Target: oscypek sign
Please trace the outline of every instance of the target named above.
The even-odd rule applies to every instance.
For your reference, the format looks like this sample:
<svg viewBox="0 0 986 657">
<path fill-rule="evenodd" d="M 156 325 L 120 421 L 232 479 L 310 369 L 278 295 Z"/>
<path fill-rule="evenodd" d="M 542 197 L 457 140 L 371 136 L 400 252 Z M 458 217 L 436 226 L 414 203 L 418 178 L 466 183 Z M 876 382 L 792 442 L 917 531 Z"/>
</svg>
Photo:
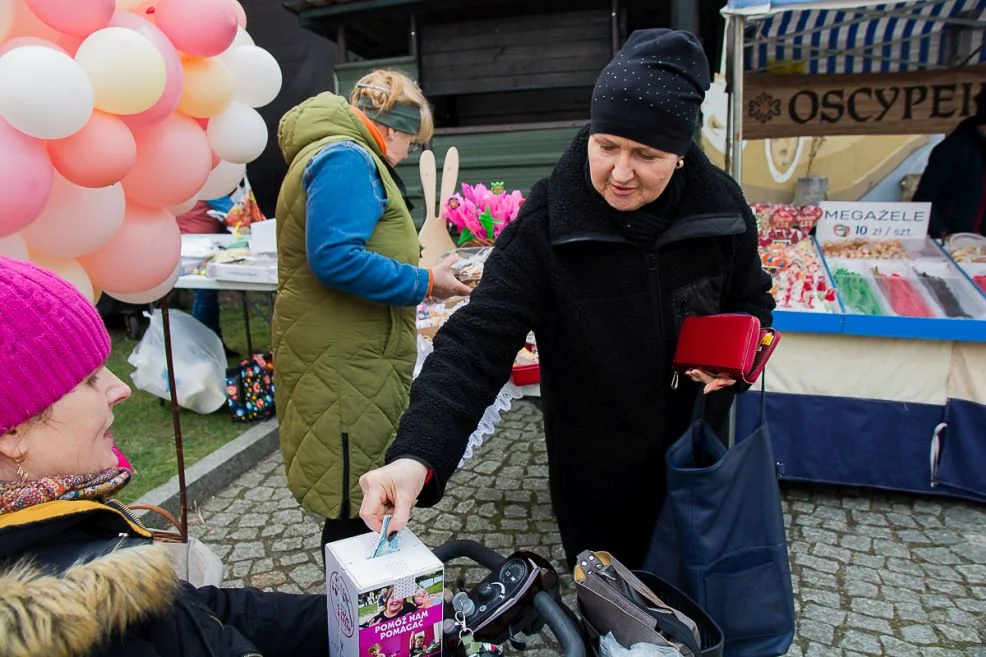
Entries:
<svg viewBox="0 0 986 657">
<path fill-rule="evenodd" d="M 975 113 L 975 96 L 986 87 L 986 66 L 968 66 L 911 73 L 820 75 L 747 75 L 744 80 L 744 139 L 755 139 L 823 135 L 899 134 L 931 134 L 949 132 L 960 120 Z"/>
</svg>

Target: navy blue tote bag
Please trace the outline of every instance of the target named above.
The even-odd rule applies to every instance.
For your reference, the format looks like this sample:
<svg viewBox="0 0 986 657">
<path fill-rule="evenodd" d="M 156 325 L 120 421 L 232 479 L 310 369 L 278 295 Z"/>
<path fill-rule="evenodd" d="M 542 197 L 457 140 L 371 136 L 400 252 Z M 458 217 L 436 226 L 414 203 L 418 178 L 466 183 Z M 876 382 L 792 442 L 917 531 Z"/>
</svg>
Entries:
<svg viewBox="0 0 986 657">
<path fill-rule="evenodd" d="M 674 584 L 699 604 L 719 624 L 725 639 L 724 657 L 765 657 L 785 654 L 794 638 L 795 620 L 790 568 L 777 473 L 765 417 L 765 396 L 761 387 L 760 423 L 752 434 L 728 450 L 704 418 L 705 396 L 700 391 L 690 427 L 668 450 L 666 457 L 668 495 L 661 509 L 644 569 Z"/>
</svg>

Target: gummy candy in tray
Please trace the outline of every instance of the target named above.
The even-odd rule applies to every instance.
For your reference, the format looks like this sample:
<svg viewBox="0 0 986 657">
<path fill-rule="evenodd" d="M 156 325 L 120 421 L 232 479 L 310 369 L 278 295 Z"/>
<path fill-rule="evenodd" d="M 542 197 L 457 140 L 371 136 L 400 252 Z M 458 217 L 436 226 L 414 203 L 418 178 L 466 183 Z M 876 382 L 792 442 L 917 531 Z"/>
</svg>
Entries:
<svg viewBox="0 0 986 657">
<path fill-rule="evenodd" d="M 957 319 L 973 318 L 978 319 L 986 318 L 986 300 L 973 289 L 960 271 L 952 264 L 942 260 L 929 260 L 914 261 L 911 265 L 912 270 L 941 308 L 945 317 Z M 986 274 L 986 264 L 983 264 L 983 273 Z"/>
<path fill-rule="evenodd" d="M 940 306 L 904 262 L 871 262 L 873 278 L 892 312 L 898 316 L 932 318 L 945 316 Z"/>
<path fill-rule="evenodd" d="M 910 268 L 906 260 L 873 260 L 830 258 L 828 264 L 847 312 L 855 314 L 893 316 L 926 317 L 945 317 L 941 308 Z"/>
<path fill-rule="evenodd" d="M 975 297 L 960 273 L 944 259 L 926 258 L 915 260 L 870 260 L 829 258 L 828 263 L 848 313 L 909 317 L 961 319 L 986 317 L 986 304 L 983 299 Z"/>
</svg>

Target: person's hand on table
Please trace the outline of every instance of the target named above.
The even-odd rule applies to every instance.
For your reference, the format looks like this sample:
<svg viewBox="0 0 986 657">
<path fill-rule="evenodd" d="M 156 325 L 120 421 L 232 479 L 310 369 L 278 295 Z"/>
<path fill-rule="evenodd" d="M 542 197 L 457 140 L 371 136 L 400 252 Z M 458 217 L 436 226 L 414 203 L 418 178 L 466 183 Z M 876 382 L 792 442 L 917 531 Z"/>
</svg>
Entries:
<svg viewBox="0 0 986 657">
<path fill-rule="evenodd" d="M 693 369 L 685 371 L 685 375 L 694 381 L 705 385 L 703 391 L 706 394 L 734 385 L 737 380 L 728 374 L 715 374 L 699 369 Z"/>
<path fill-rule="evenodd" d="M 380 532 L 384 515 L 392 515 L 389 527 L 389 532 L 395 532 L 404 528 L 408 522 L 411 508 L 416 504 L 418 496 L 426 481 L 428 470 L 425 465 L 413 459 L 402 458 L 382 467 L 368 472 L 360 477 L 359 483 L 363 492 L 363 500 L 359 515 L 373 532 Z"/>
</svg>

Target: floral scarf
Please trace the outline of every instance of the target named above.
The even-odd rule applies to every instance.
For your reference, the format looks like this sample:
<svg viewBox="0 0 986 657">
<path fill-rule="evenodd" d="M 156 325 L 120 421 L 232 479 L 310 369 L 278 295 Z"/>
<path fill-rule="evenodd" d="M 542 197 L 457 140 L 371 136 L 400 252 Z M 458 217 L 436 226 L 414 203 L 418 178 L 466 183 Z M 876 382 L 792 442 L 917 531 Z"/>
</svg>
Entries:
<svg viewBox="0 0 986 657">
<path fill-rule="evenodd" d="M 115 467 L 96 473 L 77 475 L 65 475 L 21 482 L 17 481 L 0 481 L 0 515 L 19 511 L 32 506 L 56 500 L 100 500 L 122 489 L 130 480 L 131 472 L 126 469 Z"/>
</svg>

